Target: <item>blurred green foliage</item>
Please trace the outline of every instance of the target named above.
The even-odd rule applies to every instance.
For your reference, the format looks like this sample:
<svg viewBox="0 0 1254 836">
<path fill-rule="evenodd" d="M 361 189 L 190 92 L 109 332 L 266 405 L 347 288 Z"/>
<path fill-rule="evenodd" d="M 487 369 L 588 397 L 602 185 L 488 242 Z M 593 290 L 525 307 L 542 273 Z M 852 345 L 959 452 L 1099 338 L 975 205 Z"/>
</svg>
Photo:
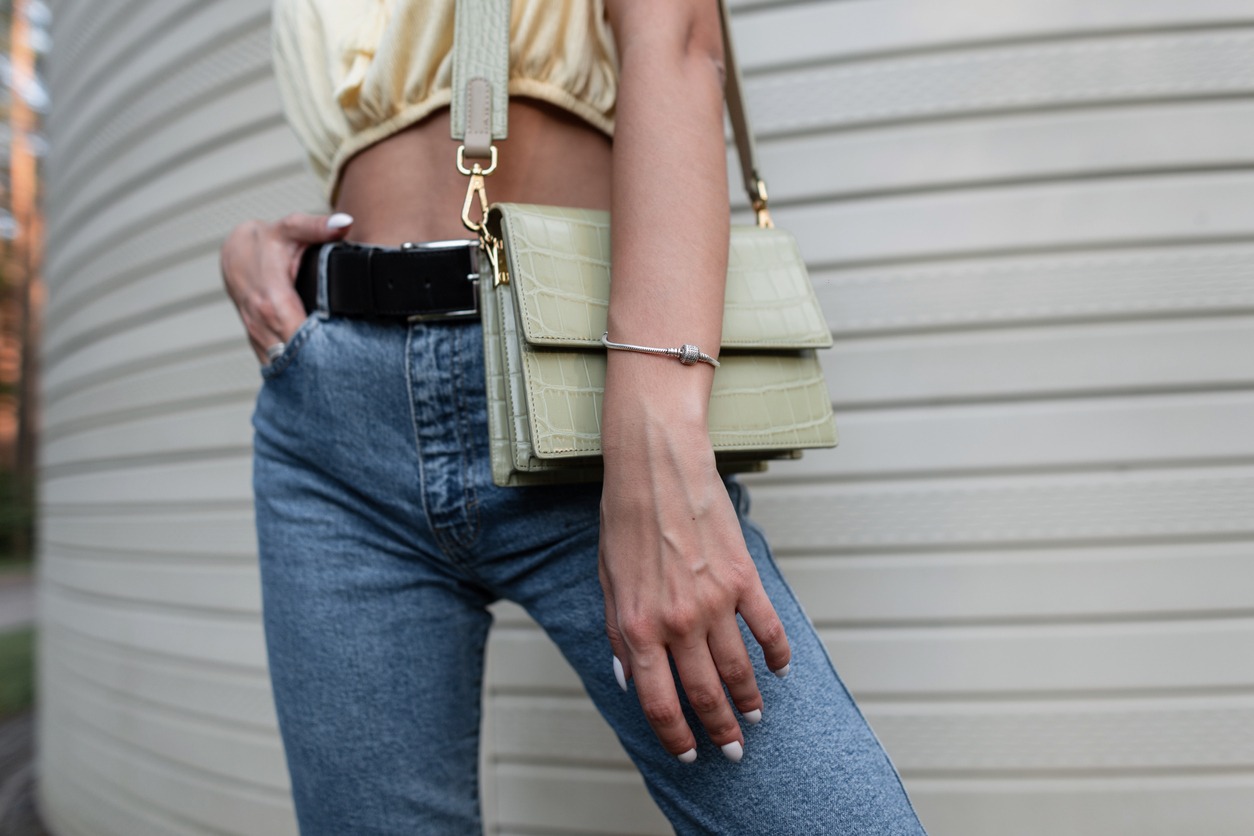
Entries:
<svg viewBox="0 0 1254 836">
<path fill-rule="evenodd" d="M 25 564 L 30 562 L 29 545 L 31 541 L 31 529 L 33 518 L 27 493 L 22 490 L 14 473 L 9 469 L 0 470 L 0 565 L 19 563 Z"/>
<path fill-rule="evenodd" d="M 0 721 L 31 706 L 34 698 L 33 658 L 34 654 L 34 627 L 24 628 L 0 633 Z"/>
</svg>

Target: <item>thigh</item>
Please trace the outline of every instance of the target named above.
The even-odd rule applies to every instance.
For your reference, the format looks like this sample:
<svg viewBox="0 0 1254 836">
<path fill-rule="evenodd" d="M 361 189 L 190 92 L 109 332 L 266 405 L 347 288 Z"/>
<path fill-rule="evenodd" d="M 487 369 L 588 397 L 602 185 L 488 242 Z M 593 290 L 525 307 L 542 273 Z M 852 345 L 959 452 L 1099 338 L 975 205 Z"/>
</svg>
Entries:
<svg viewBox="0 0 1254 836">
<path fill-rule="evenodd" d="M 422 547 L 421 516 L 404 527 L 399 516 L 405 508 L 402 449 L 391 449 L 385 416 L 397 409 L 383 384 L 371 394 L 381 410 L 376 420 L 362 413 L 367 406 L 333 390 L 343 371 L 333 368 L 349 351 L 330 352 L 324 335 L 310 336 L 288 368 L 272 373 L 260 393 L 255 414 L 254 487 L 265 637 L 273 693 L 301 834 L 479 834 L 478 771 L 479 706 L 484 644 L 490 621 L 487 594 Z M 343 433 L 359 437 L 362 450 L 345 455 Z M 349 339 L 348 327 L 338 330 L 335 340 Z M 405 433 L 392 434 L 403 449 Z"/>
<path fill-rule="evenodd" d="M 684 765 L 662 748 L 643 716 L 633 685 L 624 694 L 616 684 L 611 664 L 612 652 L 604 633 L 603 599 L 596 572 L 596 529 L 585 530 L 556 548 L 517 594 L 575 667 L 588 692 L 643 775 L 653 797 L 679 833 L 860 834 L 919 834 L 924 833 L 895 769 L 834 668 L 818 635 L 776 566 L 765 538 L 747 516 L 747 497 L 737 483 L 729 487 L 742 514 L 743 532 L 767 591 L 786 628 L 793 653 L 789 676 L 780 680 L 766 668 L 761 651 L 742 622 L 742 628 L 764 700 L 763 719 L 757 726 L 744 725 L 745 755 L 739 765 L 726 760 L 708 738 L 681 693 L 681 703 L 698 739 L 698 760 Z"/>
</svg>

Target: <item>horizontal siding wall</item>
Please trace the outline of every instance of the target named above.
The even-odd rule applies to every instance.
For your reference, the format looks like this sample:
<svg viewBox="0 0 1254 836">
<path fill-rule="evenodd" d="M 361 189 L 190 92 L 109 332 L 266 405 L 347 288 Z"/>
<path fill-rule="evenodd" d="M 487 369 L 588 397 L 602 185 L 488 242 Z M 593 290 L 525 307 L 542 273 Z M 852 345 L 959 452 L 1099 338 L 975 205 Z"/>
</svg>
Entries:
<svg viewBox="0 0 1254 836">
<path fill-rule="evenodd" d="M 846 679 L 898 766 L 932 834 L 1239 834 L 1254 826 L 1254 441 L 1254 8 L 1238 2 L 968 2 L 952 5 L 887 2 L 811 3 L 747 11 L 736 19 L 763 161 L 781 226 L 796 232 L 838 342 L 824 359 L 843 436 L 840 450 L 778 467 L 754 482 L 755 510 Z"/>
<path fill-rule="evenodd" d="M 290 791 L 266 670 L 250 491 L 251 409 L 260 377 L 236 313 L 221 288 L 217 250 L 232 224 L 249 217 L 271 218 L 321 204 L 282 116 L 269 62 L 269 3 L 264 0 L 120 0 L 111 4 L 65 0 L 54 4 L 50 134 L 46 328 L 42 350 L 44 413 L 41 446 L 39 717 L 40 808 L 56 836 L 168 836 L 172 834 L 296 834 Z"/>
<path fill-rule="evenodd" d="M 824 357 L 843 438 L 840 449 L 777 465 L 753 482 L 753 510 L 934 836 L 1181 833 L 1244 834 L 1254 829 L 1254 445 L 1254 11 L 1238 0 L 1021 0 L 847 2 L 731 3 L 760 157 L 779 225 L 796 233 L 837 341 Z M 218 277 L 217 246 L 235 221 L 322 206 L 281 113 L 269 66 L 267 0 L 61 0 L 55 3 L 44 369 L 40 557 L 40 756 L 42 808 L 57 836 L 296 833 L 266 673 L 251 513 L 249 421 L 258 373 Z M 487 828 L 502 835 L 671 832 L 565 662 L 517 607 L 501 606 L 490 647 L 484 769 Z"/>
<path fill-rule="evenodd" d="M 776 223 L 797 235 L 837 342 L 823 357 L 841 428 L 841 448 L 781 464 L 753 480 L 753 510 L 855 696 L 892 756 L 932 836 L 1246 834 L 1254 827 L 1254 439 L 1254 18 L 1254 8 L 1242 2 L 914 2 L 733 3 L 735 36 Z M 668 833 L 639 781 L 562 658 L 518 609 L 502 608 L 491 650 L 492 738 L 499 833 Z M 740 220 L 749 218 L 733 177 Z"/>
</svg>

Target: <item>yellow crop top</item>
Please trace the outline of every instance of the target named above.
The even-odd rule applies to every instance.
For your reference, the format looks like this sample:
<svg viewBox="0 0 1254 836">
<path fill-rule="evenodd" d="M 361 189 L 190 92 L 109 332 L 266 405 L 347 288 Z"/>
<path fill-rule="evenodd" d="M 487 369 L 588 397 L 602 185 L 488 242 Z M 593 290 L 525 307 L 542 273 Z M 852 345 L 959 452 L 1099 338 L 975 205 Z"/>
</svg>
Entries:
<svg viewBox="0 0 1254 836">
<path fill-rule="evenodd" d="M 416 122 L 451 101 L 454 0 L 275 0 L 272 12 L 272 47 L 275 72 L 287 120 L 306 150 L 308 162 L 330 203 L 335 203 L 341 170 L 348 159 L 368 146 Z M 618 55 L 602 0 L 513 0 L 511 7 L 509 93 L 537 98 L 567 109 L 612 137 L 618 81 Z"/>
</svg>

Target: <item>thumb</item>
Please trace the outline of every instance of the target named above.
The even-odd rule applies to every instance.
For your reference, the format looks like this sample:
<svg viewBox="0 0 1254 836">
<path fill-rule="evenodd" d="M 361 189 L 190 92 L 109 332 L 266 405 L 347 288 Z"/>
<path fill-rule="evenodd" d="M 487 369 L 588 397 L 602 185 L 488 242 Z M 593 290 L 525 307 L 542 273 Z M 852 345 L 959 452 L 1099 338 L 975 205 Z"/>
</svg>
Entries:
<svg viewBox="0 0 1254 836">
<path fill-rule="evenodd" d="M 619 686 L 623 691 L 627 691 L 627 680 L 631 677 L 630 657 L 626 642 L 619 627 L 615 596 L 603 559 L 603 553 L 599 547 L 598 558 L 598 577 L 603 591 L 606 633 L 613 652 L 612 665 L 613 674 Z"/>
<path fill-rule="evenodd" d="M 353 222 L 352 216 L 345 213 L 338 212 L 330 215 L 317 215 L 301 213 L 292 213 L 276 222 L 276 229 L 284 237 L 294 242 L 307 244 L 324 242 L 339 239 L 345 235 Z"/>
<path fill-rule="evenodd" d="M 612 659 L 614 676 L 620 688 L 627 691 L 627 680 L 631 677 L 630 659 L 625 641 L 618 626 L 616 610 L 612 595 L 606 594 L 606 631 L 614 654 Z"/>
</svg>

